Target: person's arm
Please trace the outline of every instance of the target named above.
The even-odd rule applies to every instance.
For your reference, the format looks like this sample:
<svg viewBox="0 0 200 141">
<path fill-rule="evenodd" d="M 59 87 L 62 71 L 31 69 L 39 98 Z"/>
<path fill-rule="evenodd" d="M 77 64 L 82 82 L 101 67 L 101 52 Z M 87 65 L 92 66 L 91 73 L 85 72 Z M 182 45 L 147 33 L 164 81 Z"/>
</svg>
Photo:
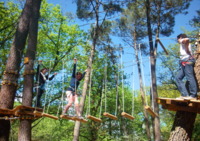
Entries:
<svg viewBox="0 0 200 141">
<path fill-rule="evenodd" d="M 56 73 L 55 73 L 47 80 L 52 80 L 55 76 L 56 75 L 58 74 Z"/>
<path fill-rule="evenodd" d="M 83 73 L 81 79 L 80 79 L 81 81 L 84 77 L 87 71 L 87 68 Z"/>
<path fill-rule="evenodd" d="M 74 58 L 74 64 L 73 68 L 72 77 L 75 78 L 76 76 L 76 64 L 77 60 L 78 59 Z"/>
</svg>

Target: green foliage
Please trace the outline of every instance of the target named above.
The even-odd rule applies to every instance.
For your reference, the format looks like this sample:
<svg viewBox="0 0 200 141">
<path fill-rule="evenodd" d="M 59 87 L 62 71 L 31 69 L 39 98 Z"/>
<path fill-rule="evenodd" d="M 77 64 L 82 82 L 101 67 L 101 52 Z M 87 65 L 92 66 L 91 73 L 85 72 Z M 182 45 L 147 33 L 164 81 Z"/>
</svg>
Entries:
<svg viewBox="0 0 200 141">
<path fill-rule="evenodd" d="M 19 9 L 19 5 L 15 4 L 17 3 L 9 2 L 10 1 L 3 3 L 2 1 L 0 4 L 0 52 L 1 56 L 0 61 L 1 64 L 0 69 L 0 77 L 1 77 L 5 68 L 5 64 L 8 56 L 9 51 L 16 28 L 17 23 L 21 10 Z"/>
<path fill-rule="evenodd" d="M 87 45 L 87 34 L 80 30 L 78 26 L 76 25 L 72 25 L 69 18 L 62 13 L 60 7 L 61 6 L 54 6 L 43 1 L 42 6 L 40 11 L 41 13 L 39 32 L 37 54 L 38 58 L 42 60 L 42 59 L 55 60 L 53 68 L 55 68 L 58 63 L 59 63 L 59 67 L 56 68 L 57 70 L 60 69 L 61 65 L 61 60 L 64 61 L 68 60 L 70 57 L 70 60 L 75 57 L 80 56 L 80 50 L 84 56 L 84 49 Z"/>
</svg>

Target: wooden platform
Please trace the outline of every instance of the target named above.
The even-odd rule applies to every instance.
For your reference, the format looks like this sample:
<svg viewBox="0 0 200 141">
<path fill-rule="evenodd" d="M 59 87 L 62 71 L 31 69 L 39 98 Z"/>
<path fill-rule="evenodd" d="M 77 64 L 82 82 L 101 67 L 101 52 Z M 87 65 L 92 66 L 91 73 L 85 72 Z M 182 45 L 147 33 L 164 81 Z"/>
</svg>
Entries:
<svg viewBox="0 0 200 141">
<path fill-rule="evenodd" d="M 163 108 L 164 109 L 168 109 L 170 111 L 181 111 L 192 112 L 200 114 L 200 100 L 182 100 L 174 98 L 157 98 L 156 101 L 157 99 L 157 103 L 161 104 Z"/>
<path fill-rule="evenodd" d="M 41 117 L 41 115 L 35 115 L 34 112 L 36 110 L 40 112 L 44 111 L 42 110 L 44 109 L 31 107 L 29 106 L 20 105 L 18 106 L 17 106 L 13 109 L 0 109 L 0 115 L 3 117 L 8 117 L 8 119 L 36 119 Z M 16 118 L 17 117 L 19 118 Z"/>
</svg>

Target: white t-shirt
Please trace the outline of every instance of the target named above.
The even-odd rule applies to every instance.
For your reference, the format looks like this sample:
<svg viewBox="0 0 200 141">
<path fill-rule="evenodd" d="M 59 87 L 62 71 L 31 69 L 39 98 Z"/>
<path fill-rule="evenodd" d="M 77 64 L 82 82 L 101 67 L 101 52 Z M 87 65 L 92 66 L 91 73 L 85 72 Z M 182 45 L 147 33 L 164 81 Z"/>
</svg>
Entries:
<svg viewBox="0 0 200 141">
<path fill-rule="evenodd" d="M 180 40 L 180 59 L 182 60 L 186 59 L 190 57 L 190 54 L 187 53 L 186 50 L 185 44 L 182 43 L 183 39 L 187 39 L 185 38 L 184 38 Z M 189 44 L 188 48 L 191 54 L 192 54 L 191 45 Z"/>
</svg>

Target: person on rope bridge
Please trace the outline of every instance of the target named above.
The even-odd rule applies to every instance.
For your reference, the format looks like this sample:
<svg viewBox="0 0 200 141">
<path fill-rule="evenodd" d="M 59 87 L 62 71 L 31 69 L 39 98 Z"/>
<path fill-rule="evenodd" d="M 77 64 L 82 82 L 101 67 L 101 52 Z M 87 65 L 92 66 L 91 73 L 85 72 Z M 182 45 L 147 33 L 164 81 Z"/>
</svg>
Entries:
<svg viewBox="0 0 200 141">
<path fill-rule="evenodd" d="M 36 80 L 37 84 L 36 89 L 36 107 L 41 107 L 41 103 L 40 100 L 42 95 L 45 91 L 45 84 L 46 80 L 52 80 L 55 76 L 56 75 L 58 74 L 56 73 L 54 73 L 50 78 L 49 75 L 49 70 L 48 68 L 44 68 L 40 70 L 40 67 L 42 63 L 42 60 L 40 60 L 37 67 Z"/>
<path fill-rule="evenodd" d="M 179 92 L 180 90 L 181 96 L 176 99 L 187 99 L 189 100 L 196 99 L 197 95 L 197 85 L 194 73 L 194 66 L 195 60 L 193 56 L 192 55 L 192 51 L 191 46 L 189 40 L 189 39 L 186 34 L 179 34 L 177 37 L 178 42 L 180 45 L 180 67 L 176 76 L 175 79 Z M 188 84 L 188 89 L 184 82 L 182 81 L 185 76 L 186 76 L 187 82 L 186 84 Z"/>
<path fill-rule="evenodd" d="M 80 83 L 80 82 L 84 77 L 87 71 L 87 69 L 83 72 L 85 73 L 77 72 L 76 71 L 76 66 L 77 60 L 75 57 L 74 62 L 74 63 L 72 75 L 70 83 L 70 85 L 67 89 L 66 94 L 68 103 L 67 104 L 64 108 L 62 114 L 63 115 L 65 115 L 68 110 L 72 105 L 74 103 L 75 110 L 77 115 L 80 118 L 84 118 L 81 115 L 79 107 L 79 103 L 78 98 L 77 89 Z"/>
</svg>

